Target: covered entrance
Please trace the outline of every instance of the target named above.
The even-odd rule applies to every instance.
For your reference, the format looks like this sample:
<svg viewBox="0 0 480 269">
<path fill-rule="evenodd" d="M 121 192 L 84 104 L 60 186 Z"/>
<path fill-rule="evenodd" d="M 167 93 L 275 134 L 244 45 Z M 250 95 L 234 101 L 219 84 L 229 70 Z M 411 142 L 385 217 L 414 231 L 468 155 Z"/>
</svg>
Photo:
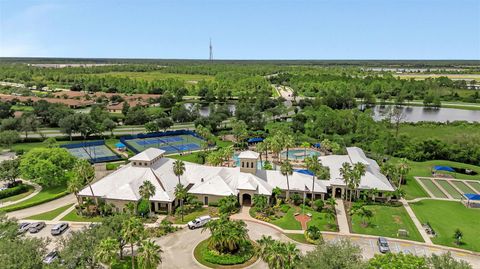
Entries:
<svg viewBox="0 0 480 269">
<path fill-rule="evenodd" d="M 251 195 L 247 193 L 243 193 L 245 194 L 242 194 L 242 205 L 245 206 L 250 206 L 252 201 L 251 200 Z"/>
</svg>

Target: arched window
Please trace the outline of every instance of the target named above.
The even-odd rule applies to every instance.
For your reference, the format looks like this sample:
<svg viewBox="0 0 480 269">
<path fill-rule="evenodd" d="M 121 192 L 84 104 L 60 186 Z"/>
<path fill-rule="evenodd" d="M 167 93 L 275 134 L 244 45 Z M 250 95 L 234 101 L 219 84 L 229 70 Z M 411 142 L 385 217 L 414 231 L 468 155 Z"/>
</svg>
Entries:
<svg viewBox="0 0 480 269">
<path fill-rule="evenodd" d="M 244 162 L 242 160 L 241 165 L 243 169 L 244 166 Z"/>
<path fill-rule="evenodd" d="M 249 162 L 246 162 L 246 168 L 249 168 Z"/>
<path fill-rule="evenodd" d="M 251 164 L 251 168 L 254 168 L 254 165 L 252 161 Z"/>
</svg>

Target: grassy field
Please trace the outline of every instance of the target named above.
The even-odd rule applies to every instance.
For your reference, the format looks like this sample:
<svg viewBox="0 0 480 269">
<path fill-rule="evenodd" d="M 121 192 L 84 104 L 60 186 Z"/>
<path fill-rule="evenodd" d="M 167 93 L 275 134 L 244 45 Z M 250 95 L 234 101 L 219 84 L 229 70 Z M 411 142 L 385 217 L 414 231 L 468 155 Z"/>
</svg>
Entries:
<svg viewBox="0 0 480 269">
<path fill-rule="evenodd" d="M 417 162 L 409 161 L 409 165 L 411 169 L 409 175 L 415 176 L 426 177 L 432 177 L 432 171 L 433 167 L 438 165 L 443 166 L 448 166 L 458 168 L 462 168 L 469 169 L 473 171 L 477 172 L 477 175 L 467 175 L 458 173 L 454 173 L 445 171 L 441 171 L 441 173 L 450 175 L 454 177 L 459 179 L 480 180 L 480 167 L 473 165 L 450 161 L 440 160 L 432 160 L 434 161 Z"/>
<path fill-rule="evenodd" d="M 480 210 L 468 208 L 459 202 L 431 200 L 423 200 L 423 201 L 412 203 L 411 206 L 416 215 L 419 219 L 421 223 L 429 222 L 432 228 L 436 231 L 437 235 L 436 237 L 432 239 L 434 243 L 458 248 L 453 239 L 454 232 L 458 227 L 463 233 L 463 244 L 458 247 L 466 249 L 476 251 L 480 251 L 480 228 Z"/>
<path fill-rule="evenodd" d="M 17 201 L 21 199 L 26 197 L 34 192 L 34 187 L 30 185 L 26 185 L 28 186 L 28 191 L 24 193 L 19 194 L 12 196 L 1 199 L 0 200 L 0 204 L 3 203 L 14 201 Z"/>
<path fill-rule="evenodd" d="M 294 216 L 295 210 L 296 212 L 295 208 L 291 207 L 283 217 L 275 220 L 272 220 L 271 223 L 283 229 L 288 230 L 301 230 L 302 228 L 300 222 L 297 221 Z"/>
<path fill-rule="evenodd" d="M 91 74 L 93 75 L 103 77 L 107 76 L 120 77 L 120 78 L 127 77 L 133 79 L 148 81 L 162 80 L 171 79 L 175 79 L 182 80 L 186 82 L 205 80 L 212 80 L 215 78 L 212 76 L 196 74 L 184 74 L 166 73 L 155 71 L 151 71 L 149 72 L 113 72 L 97 74 Z"/>
<path fill-rule="evenodd" d="M 302 228 L 300 223 L 295 218 L 294 213 L 297 212 L 301 213 L 302 212 L 301 208 L 297 207 L 291 207 L 283 217 L 275 220 L 272 220 L 271 223 L 283 229 L 288 230 L 301 230 Z M 304 212 L 305 214 L 309 213 L 312 214 L 312 218 L 308 223 L 307 221 L 307 226 L 315 226 L 319 227 L 323 231 L 337 231 L 337 229 L 333 228 L 328 225 L 328 221 L 325 213 L 317 212 L 309 208 L 305 208 Z"/>
<path fill-rule="evenodd" d="M 76 210 L 73 210 L 70 212 L 61 219 L 63 221 L 82 222 L 100 222 L 104 219 L 101 217 L 87 217 L 78 215 Z"/>
<path fill-rule="evenodd" d="M 428 179 L 423 178 L 419 179 L 428 190 L 432 193 L 434 197 L 441 198 L 447 198 L 446 194 L 436 185 L 429 179 Z"/>
<path fill-rule="evenodd" d="M 399 130 L 399 134 L 406 134 L 406 135 L 424 140 L 429 138 L 438 139 L 447 143 L 459 139 L 464 138 L 467 133 L 469 137 L 473 136 L 480 137 L 480 129 L 478 125 L 469 124 L 461 125 L 453 126 L 455 125 L 444 125 L 426 124 L 418 125 L 402 124 Z"/>
<path fill-rule="evenodd" d="M 437 180 L 438 184 L 446 191 L 447 191 L 449 195 L 453 197 L 455 199 L 460 199 L 464 196 L 456 190 L 448 181 L 444 180 Z"/>
<path fill-rule="evenodd" d="M 36 205 L 47 202 L 65 195 L 67 194 L 65 186 L 60 186 L 58 187 L 44 188 L 37 194 L 31 198 L 16 204 L 1 208 L 0 207 L 0 211 L 11 211 L 28 207 Z"/>
<path fill-rule="evenodd" d="M 198 152 L 195 152 L 195 153 L 180 155 L 179 154 L 173 155 L 169 155 L 168 158 L 176 159 L 181 160 L 187 162 L 202 164 L 201 161 L 201 159 Z"/>
<path fill-rule="evenodd" d="M 62 207 L 57 208 L 53 210 L 39 214 L 27 217 L 26 219 L 37 220 L 52 220 L 59 215 L 72 206 L 74 204 L 69 204 Z"/>
<path fill-rule="evenodd" d="M 352 229 L 354 233 L 366 234 L 396 238 L 404 238 L 397 235 L 399 229 L 404 229 L 408 231 L 409 237 L 405 239 L 423 242 L 423 240 L 419 232 L 416 228 L 413 222 L 403 206 L 375 205 L 366 205 L 367 208 L 373 211 L 373 216 L 366 227 L 362 226 L 360 217 L 353 215 L 352 218 Z"/>
</svg>

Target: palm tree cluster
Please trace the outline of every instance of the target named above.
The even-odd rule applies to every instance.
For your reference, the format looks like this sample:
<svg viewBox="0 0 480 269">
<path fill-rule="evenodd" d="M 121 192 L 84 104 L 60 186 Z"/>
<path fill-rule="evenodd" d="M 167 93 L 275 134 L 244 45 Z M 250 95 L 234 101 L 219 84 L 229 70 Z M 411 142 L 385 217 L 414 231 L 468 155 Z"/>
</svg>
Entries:
<svg viewBox="0 0 480 269">
<path fill-rule="evenodd" d="M 345 183 L 347 188 L 347 192 L 349 195 L 349 201 L 351 202 L 352 200 L 353 192 L 357 193 L 358 192 L 358 188 L 360 184 L 361 177 L 365 175 L 366 171 L 366 166 L 362 163 L 355 163 L 352 168 L 350 163 L 345 162 L 340 169 L 340 173 Z"/>
<path fill-rule="evenodd" d="M 156 245 L 154 241 L 147 239 L 146 233 L 142 222 L 138 218 L 131 216 L 122 223 L 122 236 L 126 243 L 130 244 L 132 268 L 135 269 L 135 258 L 137 256 L 139 268 L 148 269 L 155 269 L 162 261 L 161 256 L 162 250 L 160 246 Z M 108 237 L 101 241 L 95 250 L 95 258 L 111 267 L 118 258 L 118 240 L 114 238 Z M 137 253 L 135 256 L 134 247 L 136 244 L 137 248 Z"/>
<path fill-rule="evenodd" d="M 75 163 L 73 170 L 73 174 L 74 176 L 69 179 L 67 183 L 67 190 L 75 195 L 79 206 L 83 205 L 82 204 L 78 195 L 81 189 L 87 184 L 88 184 L 92 197 L 94 197 L 95 204 L 98 210 L 98 201 L 93 191 L 91 184 L 95 179 L 95 171 L 91 164 L 86 160 L 82 159 L 78 159 Z M 88 211 L 88 206 L 87 209 Z M 81 209 L 80 212 L 81 214 Z"/>
<path fill-rule="evenodd" d="M 408 165 L 408 161 L 404 158 L 403 157 L 400 161 L 394 164 L 390 162 L 387 162 L 383 164 L 381 168 L 381 172 L 387 176 L 387 178 L 397 186 L 397 189 L 401 189 L 401 185 L 405 183 L 405 179 L 410 170 L 410 166 Z"/>
<path fill-rule="evenodd" d="M 313 173 L 312 180 L 312 188 L 311 192 L 312 200 L 314 196 L 315 178 L 321 179 L 325 180 L 330 178 L 330 173 L 329 168 L 322 165 L 318 158 L 318 155 L 314 155 L 305 158 L 304 161 L 307 168 L 307 169 Z"/>
<path fill-rule="evenodd" d="M 266 262 L 270 269 L 291 269 L 295 268 L 301 260 L 301 254 L 299 250 L 294 243 L 286 242 L 282 242 L 275 240 L 273 240 L 271 236 L 262 236 L 262 239 L 257 240 L 258 246 L 257 252 L 259 257 Z"/>
<path fill-rule="evenodd" d="M 286 199 L 289 200 L 290 195 L 290 191 L 289 176 L 293 174 L 293 167 L 291 163 L 290 163 L 287 158 L 287 160 L 286 160 L 282 162 L 280 170 L 282 175 L 286 177 L 287 189 L 286 195 Z"/>
<path fill-rule="evenodd" d="M 233 146 L 229 146 L 227 147 L 221 148 L 208 154 L 206 159 L 208 163 L 214 166 L 216 166 L 220 165 L 225 162 L 228 162 L 233 157 L 234 151 Z"/>
<path fill-rule="evenodd" d="M 141 186 L 139 188 L 139 193 L 141 196 L 143 201 L 145 201 L 148 203 L 149 213 L 151 213 L 151 208 L 148 201 L 149 201 L 149 199 L 155 195 L 156 190 L 155 186 L 150 182 L 151 181 L 145 180 Z"/>
<path fill-rule="evenodd" d="M 239 251 L 241 247 L 249 244 L 248 230 L 246 227 L 246 223 L 240 220 L 236 221 L 229 220 L 227 216 L 223 215 L 219 219 L 211 221 L 207 223 L 202 230 L 203 231 L 209 230 L 211 234 L 208 245 L 209 249 L 215 250 L 223 254 L 234 254 Z"/>
</svg>

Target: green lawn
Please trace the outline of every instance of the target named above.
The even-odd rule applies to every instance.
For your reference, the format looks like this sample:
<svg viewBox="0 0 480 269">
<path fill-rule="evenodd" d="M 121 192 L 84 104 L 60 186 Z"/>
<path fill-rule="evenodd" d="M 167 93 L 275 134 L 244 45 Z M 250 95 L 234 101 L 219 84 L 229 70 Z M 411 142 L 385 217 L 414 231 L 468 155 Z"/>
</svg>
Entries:
<svg viewBox="0 0 480 269">
<path fill-rule="evenodd" d="M 285 233 L 285 237 L 286 236 L 291 239 L 297 242 L 305 244 L 311 244 L 305 238 L 304 234 L 289 233 Z"/>
<path fill-rule="evenodd" d="M 434 196 L 434 197 L 441 198 L 447 198 L 446 194 L 432 182 L 432 180 L 424 178 L 420 178 L 422 179 L 419 179 L 425 186 Z"/>
<path fill-rule="evenodd" d="M 73 205 L 74 204 L 69 204 L 62 207 L 57 208 L 53 210 L 39 214 L 28 217 L 25 219 L 40 220 L 52 220 L 59 215 L 65 211 Z"/>
<path fill-rule="evenodd" d="M 419 219 L 421 223 L 429 222 L 431 226 L 437 233 L 437 237 L 431 239 L 434 243 L 453 247 L 457 247 L 454 241 L 453 237 L 455 229 L 460 229 L 463 233 L 463 240 L 464 244 L 459 247 L 475 251 L 480 251 L 480 210 L 465 207 L 462 203 L 450 201 L 428 200 L 424 200 L 411 204 L 411 207 Z"/>
<path fill-rule="evenodd" d="M 302 228 L 300 223 L 295 218 L 294 213 L 297 212 L 301 213 L 302 211 L 300 207 L 294 207 L 292 206 L 283 217 L 275 220 L 269 221 L 273 224 L 283 229 L 288 230 L 301 230 Z M 309 213 L 312 214 L 312 218 L 307 224 L 308 227 L 313 225 L 318 227 L 323 231 L 337 231 L 336 227 L 331 228 L 329 224 L 328 226 L 328 221 L 326 217 L 325 218 L 325 213 L 318 212 L 306 207 L 304 211 L 305 214 Z"/>
<path fill-rule="evenodd" d="M 354 233 L 365 234 L 397 238 L 403 238 L 397 236 L 398 230 L 403 229 L 407 230 L 409 234 L 408 240 L 424 242 L 419 232 L 416 228 L 413 222 L 403 206 L 379 205 L 366 205 L 367 208 L 373 211 L 373 215 L 367 227 L 363 227 L 361 224 L 361 218 L 355 215 L 352 216 L 352 229 Z"/>
<path fill-rule="evenodd" d="M 73 210 L 70 212 L 60 220 L 64 221 L 81 222 L 100 222 L 104 219 L 101 217 L 89 217 L 81 216 L 77 214 L 77 210 Z"/>
<path fill-rule="evenodd" d="M 176 159 L 178 159 L 187 162 L 202 164 L 201 161 L 201 159 L 198 152 L 193 152 L 195 153 L 188 154 L 178 155 L 180 154 L 166 156 L 169 158 Z"/>
<path fill-rule="evenodd" d="M 34 187 L 31 185 L 27 185 L 28 187 L 28 191 L 23 193 L 8 197 L 1 199 L 0 198 L 0 203 L 4 203 L 13 201 L 17 201 L 21 199 L 26 197 L 34 192 Z"/>
<path fill-rule="evenodd" d="M 464 134 L 468 134 L 472 136 L 480 137 L 480 128 L 472 124 L 456 125 L 446 125 L 426 124 L 418 125 L 402 124 L 399 131 L 400 134 L 406 134 L 412 137 L 418 138 L 423 140 L 428 138 L 437 139 L 441 140 L 448 143 L 456 139 L 464 136 Z"/>
<path fill-rule="evenodd" d="M 44 188 L 37 194 L 29 199 L 26 200 L 19 203 L 2 208 L 0 208 L 0 211 L 6 211 L 8 212 L 25 208 L 33 206 L 50 201 L 54 199 L 56 199 L 68 194 L 68 192 L 66 192 L 66 187 L 64 186 L 58 186 L 56 187 Z"/>
<path fill-rule="evenodd" d="M 33 107 L 32 106 L 18 105 L 13 105 L 11 108 L 12 110 L 17 111 L 26 111 L 30 112 L 33 111 Z"/>
<path fill-rule="evenodd" d="M 475 191 L 464 183 L 465 182 L 459 181 L 451 181 L 451 183 L 455 185 L 458 188 L 464 193 L 475 193 Z"/>
<path fill-rule="evenodd" d="M 440 160 L 432 160 L 434 161 L 416 162 L 410 161 L 409 164 L 411 168 L 410 174 L 416 176 L 428 177 L 432 177 L 432 168 L 437 165 L 444 166 L 448 166 L 452 167 L 469 169 L 477 172 L 477 175 L 467 175 L 458 173 L 454 173 L 445 171 L 441 171 L 441 173 L 448 174 L 454 177 L 459 179 L 480 180 L 480 167 L 473 165 L 450 161 Z"/>
<path fill-rule="evenodd" d="M 455 199 L 460 199 L 464 196 L 456 190 L 453 186 L 448 183 L 448 181 L 444 180 L 437 180 L 438 184 L 446 191 Z"/>
</svg>

